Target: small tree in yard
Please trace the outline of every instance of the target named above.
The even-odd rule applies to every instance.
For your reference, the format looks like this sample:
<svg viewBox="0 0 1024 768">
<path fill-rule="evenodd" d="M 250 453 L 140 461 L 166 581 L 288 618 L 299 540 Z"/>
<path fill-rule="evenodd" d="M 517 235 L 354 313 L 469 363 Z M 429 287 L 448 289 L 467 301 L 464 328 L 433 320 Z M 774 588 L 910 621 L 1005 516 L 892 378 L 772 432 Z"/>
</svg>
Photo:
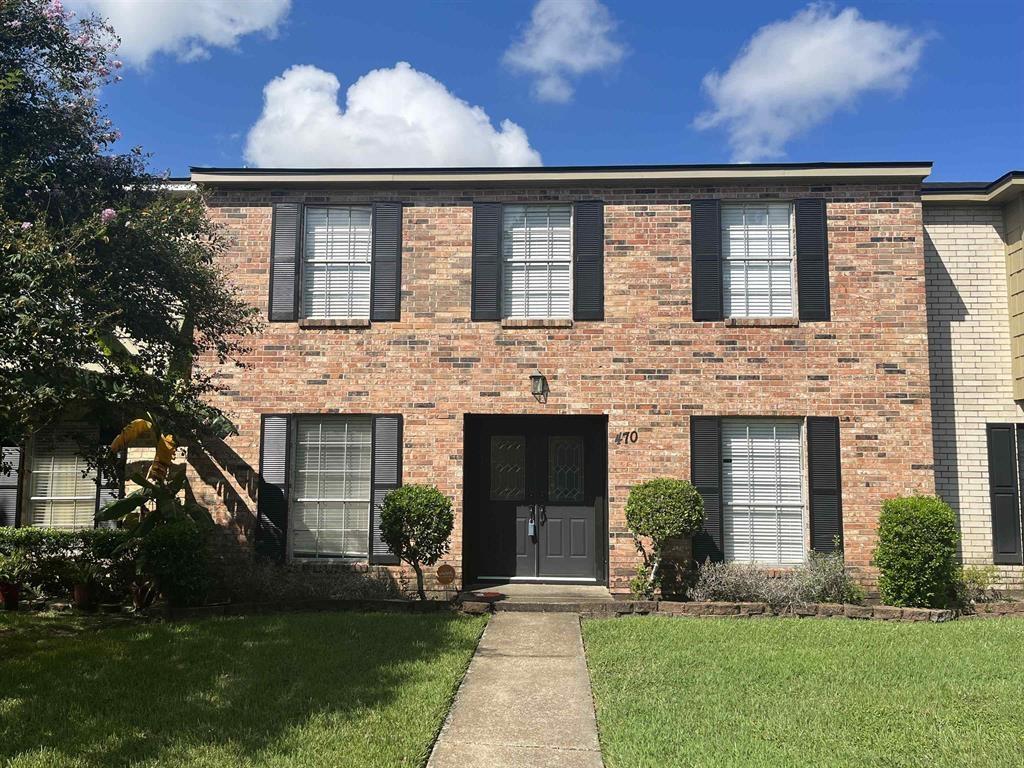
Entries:
<svg viewBox="0 0 1024 768">
<path fill-rule="evenodd" d="M 427 600 L 424 589 L 423 566 L 433 566 L 449 549 L 449 543 L 454 521 L 451 501 L 434 486 L 411 484 L 393 490 L 385 495 L 381 508 L 381 536 L 396 556 L 410 564 L 416 573 L 418 594 L 421 600 Z"/>
<path fill-rule="evenodd" d="M 631 490 L 626 505 L 626 519 L 643 560 L 632 586 L 634 592 L 649 597 L 653 595 L 661 577 L 662 555 L 665 544 L 671 539 L 692 535 L 700 529 L 704 518 L 703 500 L 692 484 L 688 481 L 669 478 L 656 478 L 634 486 Z M 644 538 L 650 542 L 649 548 L 645 545 Z"/>
</svg>

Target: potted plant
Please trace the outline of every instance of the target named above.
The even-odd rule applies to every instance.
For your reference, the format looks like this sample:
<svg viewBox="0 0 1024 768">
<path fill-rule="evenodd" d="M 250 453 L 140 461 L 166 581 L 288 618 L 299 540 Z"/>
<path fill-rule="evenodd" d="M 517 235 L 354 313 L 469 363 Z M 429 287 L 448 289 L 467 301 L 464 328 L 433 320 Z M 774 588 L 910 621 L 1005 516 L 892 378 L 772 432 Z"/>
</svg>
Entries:
<svg viewBox="0 0 1024 768">
<path fill-rule="evenodd" d="M 96 602 L 96 589 L 97 579 L 100 574 L 99 566 L 86 555 L 81 555 L 70 564 L 68 576 L 73 588 L 73 603 L 76 608 L 82 610 L 93 610 Z"/>
<path fill-rule="evenodd" d="M 19 606 L 22 586 L 29 573 L 29 562 L 23 553 L 16 551 L 9 554 L 0 554 L 0 597 L 6 610 L 13 611 L 17 610 Z"/>
</svg>

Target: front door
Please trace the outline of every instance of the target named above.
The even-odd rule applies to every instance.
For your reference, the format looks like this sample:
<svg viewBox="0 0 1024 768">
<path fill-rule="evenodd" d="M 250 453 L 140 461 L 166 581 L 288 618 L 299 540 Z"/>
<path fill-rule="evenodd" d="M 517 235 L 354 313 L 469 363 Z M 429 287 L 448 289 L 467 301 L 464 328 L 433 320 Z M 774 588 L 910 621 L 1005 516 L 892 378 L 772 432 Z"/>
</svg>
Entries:
<svg viewBox="0 0 1024 768">
<path fill-rule="evenodd" d="M 481 579 L 595 580 L 598 574 L 598 549 L 604 542 L 602 519 L 605 481 L 604 421 L 588 417 L 493 417 L 482 419 L 476 442 L 475 562 L 476 576 Z"/>
</svg>

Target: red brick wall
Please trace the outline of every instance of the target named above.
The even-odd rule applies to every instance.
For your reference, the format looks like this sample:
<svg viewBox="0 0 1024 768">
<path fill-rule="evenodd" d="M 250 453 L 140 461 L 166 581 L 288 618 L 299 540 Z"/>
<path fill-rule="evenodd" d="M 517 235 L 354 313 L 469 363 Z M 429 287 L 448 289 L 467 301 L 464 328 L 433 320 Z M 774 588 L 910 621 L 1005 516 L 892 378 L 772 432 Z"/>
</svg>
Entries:
<svg viewBox="0 0 1024 768">
<path fill-rule="evenodd" d="M 689 418 L 692 414 L 778 416 L 835 415 L 840 417 L 846 561 L 868 581 L 878 511 L 883 498 L 912 491 L 933 492 L 921 205 L 916 185 L 881 184 L 688 186 L 655 189 L 587 188 L 506 190 L 214 191 L 209 208 L 231 242 L 222 264 L 254 304 L 266 312 L 272 201 L 301 200 L 312 203 L 400 199 L 406 204 L 403 223 L 402 320 L 361 329 L 299 329 L 296 323 L 270 323 L 251 341 L 250 370 L 223 369 L 221 403 L 235 418 L 242 434 L 198 469 L 211 485 L 198 489 L 199 498 L 230 515 L 243 542 L 251 536 L 261 412 L 398 412 L 405 416 L 404 480 L 433 483 L 456 501 L 457 519 L 449 563 L 461 570 L 462 434 L 464 413 L 608 414 L 610 434 L 637 429 L 640 441 L 627 447 L 609 446 L 610 583 L 613 590 L 625 590 L 635 565 L 635 550 L 624 523 L 624 504 L 630 485 L 655 475 L 689 476 Z M 832 320 L 789 327 L 728 327 L 725 322 L 693 323 L 690 314 L 690 198 L 756 199 L 814 197 L 828 199 Z M 598 198 L 606 201 L 605 320 L 562 329 L 504 329 L 496 322 L 470 322 L 472 200 L 542 201 Z M 531 397 L 528 374 L 537 367 L 547 376 L 551 394 L 543 405 Z"/>
</svg>

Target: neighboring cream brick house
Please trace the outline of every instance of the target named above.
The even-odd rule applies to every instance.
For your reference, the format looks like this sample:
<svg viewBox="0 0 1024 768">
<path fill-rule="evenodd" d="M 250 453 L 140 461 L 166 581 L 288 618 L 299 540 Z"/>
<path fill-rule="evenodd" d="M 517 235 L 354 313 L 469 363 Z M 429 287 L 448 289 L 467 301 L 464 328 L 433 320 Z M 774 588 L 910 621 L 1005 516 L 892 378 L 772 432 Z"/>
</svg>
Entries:
<svg viewBox="0 0 1024 768">
<path fill-rule="evenodd" d="M 1024 446 L 1024 431 L 1017 426 L 1024 423 L 1024 359 L 1021 341 L 1024 330 L 1021 301 L 1022 281 L 1021 225 L 1024 220 L 1024 174 L 1014 171 L 989 184 L 925 184 L 923 190 L 930 368 L 936 490 L 957 512 L 961 521 L 963 561 L 972 565 L 998 564 L 1006 586 L 1020 588 L 1024 571 L 1022 564 L 1020 493 L 1021 462 L 1017 455 Z"/>
</svg>

